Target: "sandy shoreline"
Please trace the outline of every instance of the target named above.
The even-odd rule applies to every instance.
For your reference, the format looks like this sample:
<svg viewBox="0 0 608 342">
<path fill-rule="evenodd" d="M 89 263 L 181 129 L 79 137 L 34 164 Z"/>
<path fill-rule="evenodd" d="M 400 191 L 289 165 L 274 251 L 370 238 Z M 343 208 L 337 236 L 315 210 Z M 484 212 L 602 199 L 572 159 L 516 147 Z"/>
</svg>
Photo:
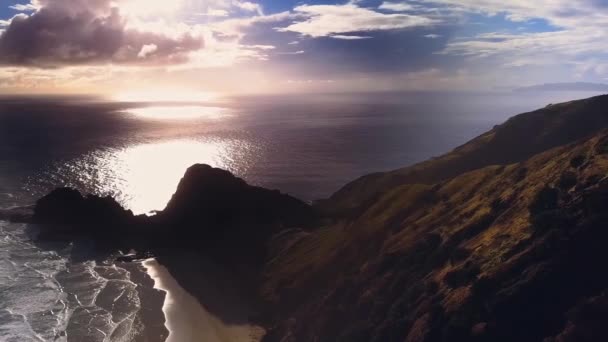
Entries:
<svg viewBox="0 0 608 342">
<path fill-rule="evenodd" d="M 165 341 L 169 333 L 165 325 L 165 316 L 161 309 L 165 301 L 166 294 L 162 291 L 154 288 L 154 281 L 149 275 L 146 268 L 140 263 L 121 263 L 119 266 L 129 271 L 131 280 L 138 285 L 137 290 L 139 294 L 141 307 L 138 314 L 139 324 L 135 324 L 140 330 L 143 326 L 143 330 L 136 332 L 134 339 L 135 342 L 156 342 Z"/>
<path fill-rule="evenodd" d="M 264 330 L 260 327 L 243 322 L 235 323 L 227 323 L 212 314 L 193 296 L 184 289 L 169 272 L 166 267 L 160 264 L 154 259 L 148 259 L 143 264 L 149 276 L 154 280 L 154 288 L 167 292 L 162 309 L 166 320 L 165 325 L 169 331 L 169 335 L 165 342 L 255 342 L 260 341 L 264 334 Z M 233 305 L 234 301 L 230 298 L 226 298 L 226 305 L 231 307 L 225 309 L 232 311 L 241 311 L 246 316 L 246 309 Z M 215 275 L 207 274 L 211 278 Z M 220 301 L 223 298 L 215 298 Z"/>
</svg>

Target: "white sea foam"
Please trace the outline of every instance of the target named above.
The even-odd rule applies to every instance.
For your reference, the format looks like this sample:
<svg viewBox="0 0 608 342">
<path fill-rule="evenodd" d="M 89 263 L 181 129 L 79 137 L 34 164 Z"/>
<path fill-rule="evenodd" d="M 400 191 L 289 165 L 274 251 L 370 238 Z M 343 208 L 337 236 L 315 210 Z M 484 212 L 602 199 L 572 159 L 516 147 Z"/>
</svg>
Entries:
<svg viewBox="0 0 608 342">
<path fill-rule="evenodd" d="M 70 249 L 58 252 L 42 249 L 33 244 L 25 233 L 25 226 L 0 222 L 0 304 L 0 341 L 7 342 L 51 341 L 58 342 L 76 341 L 123 342 L 131 341 L 142 328 L 137 315 L 141 306 L 137 285 L 130 280 L 131 275 L 128 270 L 111 264 L 99 264 L 94 261 L 70 262 Z"/>
<path fill-rule="evenodd" d="M 9 342 L 14 341 L 66 341 L 65 336 L 61 334 L 65 329 L 69 317 L 67 307 L 67 298 L 60 285 L 55 278 L 57 274 L 66 268 L 66 259 L 62 257 L 53 251 L 43 251 L 30 243 L 24 231 L 24 226 L 0 222 L 0 302 L 3 306 L 0 310 L 0 340 Z"/>
</svg>

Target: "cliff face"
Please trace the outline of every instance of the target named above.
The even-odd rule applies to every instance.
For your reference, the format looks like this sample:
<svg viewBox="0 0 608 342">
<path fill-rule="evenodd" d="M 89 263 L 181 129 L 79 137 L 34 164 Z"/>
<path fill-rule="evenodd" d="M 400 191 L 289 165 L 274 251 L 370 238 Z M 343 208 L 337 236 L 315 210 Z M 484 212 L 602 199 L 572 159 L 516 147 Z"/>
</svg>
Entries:
<svg viewBox="0 0 608 342">
<path fill-rule="evenodd" d="M 234 176 L 230 172 L 205 165 L 194 165 L 188 169 L 179 184 L 175 193 L 164 210 L 158 213 L 154 219 L 160 223 L 181 227 L 192 232 L 198 232 L 205 236 L 213 235 L 221 227 L 237 227 L 245 225 L 278 225 L 282 227 L 287 226 L 310 226 L 314 221 L 314 215 L 311 207 L 299 200 L 288 195 L 275 191 L 249 185 L 243 180 Z"/>
<path fill-rule="evenodd" d="M 390 172 L 366 175 L 346 185 L 327 200 L 318 202 L 318 208 L 332 216 L 348 216 L 373 202 L 383 193 L 403 184 L 433 184 L 459 175 L 463 173 L 491 165 L 505 165 L 522 161 L 548 149 L 570 143 L 597 133 L 608 126 L 608 115 L 606 111 L 608 104 L 608 95 L 553 105 L 535 111 L 518 115 L 467 143 L 446 154 L 412 166 Z"/>
<path fill-rule="evenodd" d="M 310 233 L 294 233 L 290 239 L 284 236 L 275 241 L 275 256 L 267 263 L 260 292 L 274 308 L 273 325 L 265 341 L 608 341 L 608 308 L 605 294 L 608 289 L 608 276 L 603 270 L 608 254 L 608 132 L 593 133 L 606 126 L 608 116 L 600 106 L 608 99 L 600 97 L 555 106 L 516 117 L 447 155 L 404 170 L 370 176 L 347 186 L 323 205 L 344 205 L 335 222 Z M 543 149 L 564 143 L 570 144 L 539 153 Z M 479 168 L 475 166 L 494 163 L 504 164 Z"/>
<path fill-rule="evenodd" d="M 507 166 L 494 166 L 474 171 L 434 185 L 402 185 L 385 194 L 357 217 L 302 237 L 298 243 L 268 265 L 264 292 L 266 297 L 294 311 L 293 318 L 278 325 L 276 336 L 297 336 L 296 340 L 391 341 L 458 341 L 480 339 L 491 341 L 539 341 L 559 334 L 566 326 L 566 313 L 608 290 L 608 275 L 598 269 L 608 257 L 605 245 L 608 241 L 608 178 L 608 156 L 604 154 L 608 136 L 603 134 L 586 142 L 544 153 L 525 162 Z M 313 293 L 306 298 L 301 293 Z"/>
</svg>

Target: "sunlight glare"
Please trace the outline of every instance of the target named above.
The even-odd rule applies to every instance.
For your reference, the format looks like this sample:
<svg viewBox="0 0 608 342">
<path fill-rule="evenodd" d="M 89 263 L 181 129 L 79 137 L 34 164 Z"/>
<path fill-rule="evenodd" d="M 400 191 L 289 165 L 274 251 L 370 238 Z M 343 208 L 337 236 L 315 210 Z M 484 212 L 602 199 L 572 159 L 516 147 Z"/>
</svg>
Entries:
<svg viewBox="0 0 608 342">
<path fill-rule="evenodd" d="M 175 89 L 158 89 L 156 90 L 128 91 L 117 94 L 112 97 L 115 101 L 124 102 L 200 102 L 215 101 L 219 99 L 219 95 L 211 92 L 179 90 Z"/>
<path fill-rule="evenodd" d="M 228 170 L 237 175 L 244 175 L 257 159 L 259 149 L 257 145 L 241 139 L 207 138 L 195 139 L 185 139 L 140 143 L 119 148 L 99 149 L 59 166 L 40 178 L 51 179 L 54 187 L 58 184 L 68 187 L 79 189 L 84 193 L 92 193 L 104 196 L 112 196 L 127 209 L 131 209 L 136 214 L 144 214 L 163 209 L 175 191 L 179 182 L 187 169 L 194 164 L 201 163 Z M 38 186 L 45 188 L 49 186 L 42 183 L 36 184 L 35 178 L 29 187 L 34 192 Z"/>
<path fill-rule="evenodd" d="M 122 12 L 128 15 L 143 17 L 162 15 L 163 16 L 173 15 L 183 8 L 184 3 L 183 0 L 124 0 L 116 2 Z"/>
<path fill-rule="evenodd" d="M 128 112 L 138 117 L 150 119 L 159 119 L 163 120 L 178 119 L 182 120 L 195 119 L 205 119 L 218 120 L 228 116 L 227 109 L 219 107 L 193 106 L 155 106 L 151 107 L 146 107 L 127 110 Z"/>
<path fill-rule="evenodd" d="M 206 141 L 188 140 L 175 141 L 138 145 L 119 150 L 111 150 L 97 156 L 95 161 L 96 167 L 106 170 L 105 179 L 99 179 L 99 184 L 107 187 L 100 192 L 118 194 L 121 201 L 130 209 L 138 214 L 163 209 L 175 190 L 186 169 L 196 163 L 204 163 L 215 167 L 230 168 L 231 150 L 231 145 L 238 142 L 217 140 Z"/>
</svg>

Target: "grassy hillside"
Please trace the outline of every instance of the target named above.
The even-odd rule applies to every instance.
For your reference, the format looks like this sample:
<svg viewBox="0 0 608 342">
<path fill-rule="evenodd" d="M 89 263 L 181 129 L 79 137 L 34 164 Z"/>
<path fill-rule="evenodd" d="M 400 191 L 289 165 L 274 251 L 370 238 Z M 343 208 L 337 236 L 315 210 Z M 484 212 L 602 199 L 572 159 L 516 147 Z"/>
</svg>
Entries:
<svg viewBox="0 0 608 342">
<path fill-rule="evenodd" d="M 416 183 L 431 184 L 456 176 L 465 172 L 491 165 L 504 165 L 521 161 L 543 151 L 587 137 L 598 132 L 604 128 L 608 128 L 608 95 L 553 105 L 535 111 L 518 115 L 447 154 L 412 166 L 390 172 L 366 175 L 346 185 L 328 199 L 319 202 L 316 206 L 332 216 L 338 215 L 347 216 L 374 201 L 377 196 L 399 185 Z"/>
<path fill-rule="evenodd" d="M 323 205 L 341 209 L 341 219 L 311 232 L 292 230 L 271 241 L 273 255 L 266 266 L 260 293 L 274 311 L 268 321 L 272 327 L 265 341 L 544 341 L 589 341 L 608 340 L 608 331 L 601 322 L 608 322 L 608 275 L 603 271 L 608 255 L 608 132 L 599 130 L 608 123 L 603 107 L 608 104 L 608 96 L 552 106 L 538 111 L 520 115 L 444 156 L 407 169 L 365 177 L 347 186 Z"/>
</svg>

